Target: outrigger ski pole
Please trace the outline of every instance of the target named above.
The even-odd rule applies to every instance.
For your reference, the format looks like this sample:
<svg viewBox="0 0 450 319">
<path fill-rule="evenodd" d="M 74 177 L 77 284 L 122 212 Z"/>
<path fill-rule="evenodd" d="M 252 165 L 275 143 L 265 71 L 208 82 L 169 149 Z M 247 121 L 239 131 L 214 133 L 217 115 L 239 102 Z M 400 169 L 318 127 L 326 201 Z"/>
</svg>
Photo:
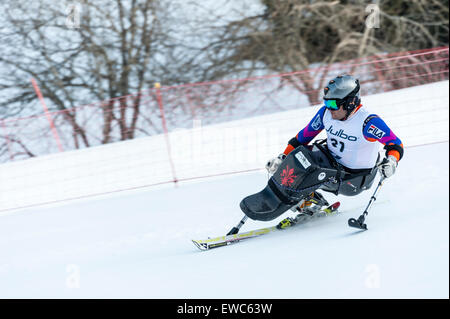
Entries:
<svg viewBox="0 0 450 319">
<path fill-rule="evenodd" d="M 364 212 L 357 220 L 355 218 L 351 218 L 348 220 L 348 224 L 350 227 L 359 228 L 357 229 L 368 230 L 367 226 L 364 222 L 367 215 L 373 203 L 376 199 L 379 190 L 382 185 L 385 178 L 383 177 L 382 176 Z"/>
</svg>

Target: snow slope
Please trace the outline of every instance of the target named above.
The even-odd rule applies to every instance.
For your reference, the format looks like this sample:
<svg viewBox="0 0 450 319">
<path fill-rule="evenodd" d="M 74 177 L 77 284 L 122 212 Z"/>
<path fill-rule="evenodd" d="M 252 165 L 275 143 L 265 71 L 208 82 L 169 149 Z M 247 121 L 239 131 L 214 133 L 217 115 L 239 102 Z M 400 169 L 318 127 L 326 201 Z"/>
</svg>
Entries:
<svg viewBox="0 0 450 319">
<path fill-rule="evenodd" d="M 63 152 L 0 165 L 0 215 L 5 212 L 25 207 L 112 192 L 145 187 L 151 184 L 169 183 L 175 179 L 184 180 L 204 176 L 261 169 L 268 159 L 280 153 L 291 138 L 310 121 L 320 106 L 310 108 L 300 108 L 293 110 L 206 126 L 193 122 L 193 129 L 174 130 L 169 135 L 171 157 L 164 135 L 151 136 L 74 151 Z M 449 80 L 362 97 L 364 108 L 381 116 L 401 139 L 403 144 L 407 147 L 449 140 Z M 285 104 L 296 102 L 288 99 L 278 102 Z M 325 137 L 324 131 L 318 137 Z"/>
<path fill-rule="evenodd" d="M 50 207 L 32 208 L 0 216 L 0 298 L 36 297 L 79 298 L 83 297 L 142 298 L 449 298 L 449 219 L 448 182 L 449 144 L 443 143 L 407 148 L 396 175 L 387 181 L 381 190 L 377 201 L 367 219 L 368 231 L 360 232 L 347 226 L 347 219 L 361 214 L 374 188 L 355 198 L 341 197 L 341 215 L 321 219 L 302 226 L 202 253 L 189 240 L 193 238 L 221 235 L 237 223 L 241 217 L 238 204 L 241 198 L 264 187 L 267 177 L 263 172 L 250 173 L 186 183 L 177 188 L 169 187 L 137 191 Z M 272 223 L 248 221 L 242 229 L 247 230 Z M 325 195 L 331 202 L 334 195 Z"/>
</svg>

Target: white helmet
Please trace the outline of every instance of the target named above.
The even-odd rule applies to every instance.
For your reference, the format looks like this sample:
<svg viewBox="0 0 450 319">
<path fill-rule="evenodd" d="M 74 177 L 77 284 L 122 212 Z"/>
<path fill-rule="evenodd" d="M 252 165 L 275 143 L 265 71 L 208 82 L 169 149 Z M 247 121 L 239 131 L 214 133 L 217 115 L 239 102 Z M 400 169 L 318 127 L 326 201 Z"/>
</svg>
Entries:
<svg viewBox="0 0 450 319">
<path fill-rule="evenodd" d="M 338 110 L 341 105 L 347 112 L 347 118 L 361 102 L 360 97 L 360 87 L 359 80 L 352 76 L 347 74 L 343 75 L 339 75 L 328 83 L 328 85 L 324 89 L 324 96 L 323 98 L 327 108 Z"/>
</svg>

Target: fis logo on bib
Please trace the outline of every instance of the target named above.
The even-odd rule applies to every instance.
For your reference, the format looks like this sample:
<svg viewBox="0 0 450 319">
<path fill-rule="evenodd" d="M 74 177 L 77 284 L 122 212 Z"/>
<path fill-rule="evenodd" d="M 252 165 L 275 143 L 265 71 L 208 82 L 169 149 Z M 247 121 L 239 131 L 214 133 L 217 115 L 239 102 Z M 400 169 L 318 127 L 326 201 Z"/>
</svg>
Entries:
<svg viewBox="0 0 450 319">
<path fill-rule="evenodd" d="M 369 133 L 373 135 L 379 139 L 383 137 L 386 133 L 380 129 L 373 125 L 371 125 L 368 130 L 368 134 Z"/>
<path fill-rule="evenodd" d="M 344 130 L 340 129 L 339 131 L 333 131 L 333 127 L 332 125 L 326 130 L 328 134 L 333 135 L 337 137 L 339 137 L 343 139 L 346 139 L 350 141 L 357 141 L 357 137 L 356 136 L 352 136 L 344 133 Z"/>
</svg>

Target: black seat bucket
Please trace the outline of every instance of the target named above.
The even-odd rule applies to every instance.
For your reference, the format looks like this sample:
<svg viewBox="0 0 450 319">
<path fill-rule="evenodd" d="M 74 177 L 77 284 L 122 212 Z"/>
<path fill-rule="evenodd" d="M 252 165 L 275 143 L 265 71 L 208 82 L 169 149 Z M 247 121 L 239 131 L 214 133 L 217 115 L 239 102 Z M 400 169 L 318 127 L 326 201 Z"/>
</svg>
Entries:
<svg viewBox="0 0 450 319">
<path fill-rule="evenodd" d="M 284 202 L 277 196 L 268 184 L 263 190 L 255 194 L 246 197 L 241 201 L 240 206 L 241 210 L 250 218 L 254 220 L 265 221 L 269 221 L 281 215 L 291 207 L 296 204 L 295 202 L 289 203 Z"/>
<path fill-rule="evenodd" d="M 314 152 L 303 146 L 299 146 L 288 155 L 270 179 L 267 186 L 261 191 L 255 194 L 246 197 L 241 201 L 240 206 L 241 210 L 250 218 L 254 220 L 267 221 L 275 219 L 300 201 L 326 182 L 337 181 L 338 171 L 332 167 L 328 158 L 317 148 Z"/>
</svg>

